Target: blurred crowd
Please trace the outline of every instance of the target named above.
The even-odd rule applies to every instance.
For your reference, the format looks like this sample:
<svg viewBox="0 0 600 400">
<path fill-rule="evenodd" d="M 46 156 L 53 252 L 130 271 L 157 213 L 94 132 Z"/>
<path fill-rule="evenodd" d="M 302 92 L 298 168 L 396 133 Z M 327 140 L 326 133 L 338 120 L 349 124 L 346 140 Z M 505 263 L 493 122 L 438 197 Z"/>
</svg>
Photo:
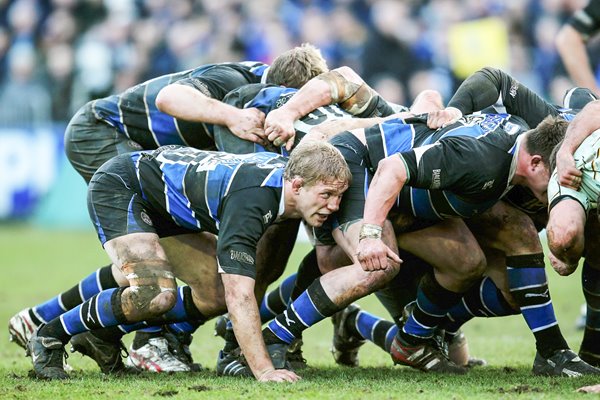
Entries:
<svg viewBox="0 0 600 400">
<path fill-rule="evenodd" d="M 212 62 L 256 60 L 268 63 L 281 52 L 303 42 L 310 42 L 321 49 L 331 68 L 348 64 L 388 100 L 407 105 L 423 88 L 437 88 L 447 99 L 463 78 L 457 66 L 456 53 L 476 57 L 484 54 L 507 53 L 502 67 L 549 100 L 559 102 L 566 87 L 570 86 L 553 43 L 557 31 L 572 13 L 586 4 L 585 0 L 252 0 L 0 0 L 0 126 L 44 124 L 48 121 L 68 121 L 74 112 L 88 100 L 118 92 L 150 78 Z M 500 26 L 500 34 L 488 35 L 484 27 L 481 35 L 471 33 L 457 43 L 454 28 L 475 21 L 496 21 L 486 27 Z"/>
</svg>

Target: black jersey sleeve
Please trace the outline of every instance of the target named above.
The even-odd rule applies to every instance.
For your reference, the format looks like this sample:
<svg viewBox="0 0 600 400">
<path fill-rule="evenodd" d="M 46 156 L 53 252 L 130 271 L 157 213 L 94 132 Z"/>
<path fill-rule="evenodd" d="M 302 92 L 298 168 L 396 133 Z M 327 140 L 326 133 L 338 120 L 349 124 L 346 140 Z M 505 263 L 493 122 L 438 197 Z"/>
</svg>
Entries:
<svg viewBox="0 0 600 400">
<path fill-rule="evenodd" d="M 583 35 L 586 39 L 600 30 L 600 0 L 590 0 L 587 6 L 573 14 L 573 15 L 568 22 L 572 27 Z"/>
<path fill-rule="evenodd" d="M 256 251 L 257 243 L 267 227 L 276 219 L 279 206 L 279 197 L 276 189 L 268 187 L 252 187 L 233 192 L 225 198 L 219 213 L 220 222 L 217 245 L 217 256 L 220 272 L 246 276 L 256 278 Z"/>
<path fill-rule="evenodd" d="M 454 107 L 458 109 L 465 115 L 484 109 L 495 104 L 499 98 L 506 109 L 507 113 L 523 118 L 530 127 L 535 127 L 548 115 L 558 115 L 559 113 L 556 107 L 546 101 L 541 97 L 508 74 L 496 68 L 486 67 L 474 73 L 464 81 L 449 102 L 447 107 Z"/>
</svg>

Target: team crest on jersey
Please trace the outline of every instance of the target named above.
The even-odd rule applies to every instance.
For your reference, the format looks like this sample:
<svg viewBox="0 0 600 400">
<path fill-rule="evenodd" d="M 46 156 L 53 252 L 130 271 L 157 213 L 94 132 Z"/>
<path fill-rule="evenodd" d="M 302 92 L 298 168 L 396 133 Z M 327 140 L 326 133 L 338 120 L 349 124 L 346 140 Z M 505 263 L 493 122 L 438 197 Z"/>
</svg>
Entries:
<svg viewBox="0 0 600 400">
<path fill-rule="evenodd" d="M 150 226 L 153 226 L 153 223 L 151 219 L 144 209 L 140 212 L 140 216 L 143 222 Z"/>
</svg>

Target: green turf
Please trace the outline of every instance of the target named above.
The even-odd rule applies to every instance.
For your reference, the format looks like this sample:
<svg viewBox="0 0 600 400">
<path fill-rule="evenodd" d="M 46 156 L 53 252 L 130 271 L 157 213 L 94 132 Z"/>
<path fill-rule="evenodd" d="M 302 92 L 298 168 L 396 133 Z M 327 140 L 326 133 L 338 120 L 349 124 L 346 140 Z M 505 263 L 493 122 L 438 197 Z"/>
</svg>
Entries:
<svg viewBox="0 0 600 400">
<path fill-rule="evenodd" d="M 309 399 L 411 398 L 468 399 L 514 398 L 524 399 L 557 398 L 579 398 L 586 395 L 574 392 L 577 387 L 598 383 L 600 379 L 587 377 L 578 379 L 532 377 L 530 370 L 535 352 L 533 339 L 520 315 L 504 318 L 472 321 L 465 327 L 472 353 L 488 360 L 490 366 L 472 371 L 466 376 L 454 377 L 426 374 L 406 368 L 392 366 L 389 356 L 374 345 L 368 344 L 361 350 L 361 368 L 355 369 L 336 367 L 330 354 L 331 324 L 329 320 L 323 321 L 305 333 L 304 353 L 312 368 L 300 373 L 304 380 L 296 384 L 260 384 L 248 379 L 217 378 L 213 371 L 216 354 L 223 342 L 212 335 L 212 322 L 208 323 L 195 334 L 192 349 L 195 359 L 210 369 L 202 373 L 158 376 L 147 374 L 134 378 L 116 378 L 103 376 L 91 362 L 74 353 L 68 361 L 75 369 L 69 382 L 42 382 L 29 378 L 30 362 L 21 349 L 6 341 L 6 332 L 0 347 L 0 399 L 49 399 L 166 398 L 193 399 L 212 398 Z M 23 308 L 48 299 L 98 267 L 107 264 L 107 260 L 92 230 L 74 232 L 46 231 L 20 226 L 4 226 L 0 227 L 0 262 L 2 274 L 0 289 L 0 320 L 7 322 L 10 316 Z M 552 296 L 562 329 L 572 347 L 577 351 L 582 333 L 575 330 L 574 324 L 582 299 L 579 273 L 562 279 L 549 269 Z M 386 315 L 374 298 L 360 300 L 362 307 L 380 315 Z M 306 245 L 298 245 L 293 256 L 296 261 L 307 251 Z"/>
</svg>

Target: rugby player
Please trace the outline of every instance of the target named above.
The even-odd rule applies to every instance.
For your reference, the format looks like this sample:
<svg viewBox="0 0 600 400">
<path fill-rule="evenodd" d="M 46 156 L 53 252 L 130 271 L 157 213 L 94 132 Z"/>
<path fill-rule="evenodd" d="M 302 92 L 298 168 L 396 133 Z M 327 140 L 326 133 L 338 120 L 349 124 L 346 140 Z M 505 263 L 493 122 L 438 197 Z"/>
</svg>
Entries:
<svg viewBox="0 0 600 400">
<path fill-rule="evenodd" d="M 569 365 L 569 358 L 575 358 L 573 352 L 564 352 L 568 347 L 558 328 L 551 303 L 548 295 L 546 304 L 538 305 L 532 299 L 536 296 L 526 295 L 531 290 L 543 292 L 547 289 L 546 279 L 543 270 L 543 256 L 536 230 L 531 220 L 520 211 L 501 203 L 479 217 L 470 219 L 467 223 L 470 229 L 475 232 L 478 240 L 484 247 L 488 261 L 488 271 L 491 264 L 495 264 L 497 270 L 490 275 L 501 276 L 496 281 L 505 282 L 496 287 L 488 277 L 481 280 L 476 289 L 486 287 L 490 297 L 495 298 L 498 304 L 511 304 L 491 313 L 495 315 L 506 315 L 515 313 L 514 309 L 524 308 L 528 310 L 524 315 L 537 340 L 536 346 L 543 357 L 537 358 L 533 368 L 535 373 L 563 374 Z M 536 124 L 547 114 L 565 114 L 566 110 L 561 110 L 548 104 L 527 89 L 521 86 L 507 75 L 497 70 L 488 69 L 480 72 L 484 80 L 474 85 L 481 77 L 476 75 L 465 83 L 464 88 L 476 89 L 469 99 L 468 106 L 478 106 L 483 108 L 493 104 L 500 94 L 506 98 L 506 108 L 524 114 L 532 124 Z M 340 335 L 335 335 L 334 340 L 334 355 L 338 361 L 342 359 L 350 360 L 349 365 L 356 365 L 356 357 L 351 354 L 357 346 L 349 346 L 346 342 L 340 347 L 335 344 L 340 342 Z M 393 316 L 399 316 L 405 301 L 394 307 L 388 299 L 386 307 Z M 512 277 L 509 281 L 511 287 L 506 287 L 505 268 L 507 254 L 509 267 L 521 266 L 512 269 Z M 552 357 L 561 359 L 560 366 L 549 371 L 547 360 Z M 522 275 L 532 276 L 527 283 L 534 289 L 522 286 Z M 468 310 L 463 310 L 463 321 L 473 317 Z M 413 207 L 413 211 L 428 209 L 417 202 Z M 521 193 L 517 192 L 516 200 L 520 201 L 522 209 L 525 205 Z M 468 303 L 473 303 L 479 297 L 467 295 Z M 524 238 L 520 241 L 512 240 L 515 234 L 520 234 Z M 419 216 L 429 219 L 436 216 L 430 210 L 429 215 Z M 431 127 L 433 118 L 436 114 L 430 113 L 428 123 Z M 351 188 L 342 204 L 342 208 L 352 192 Z M 462 357 L 464 363 L 469 362 L 464 351 Z M 455 329 L 456 340 L 462 337 Z M 416 199 L 427 200 L 421 196 L 412 196 Z M 512 300 L 511 291 L 519 301 Z M 489 120 L 482 125 L 494 123 Z M 500 221 L 509 221 L 510 223 L 497 223 Z M 455 324 L 457 330 L 461 324 Z M 529 265 L 521 265 L 525 261 Z M 484 309 L 491 305 L 484 305 Z"/>
<path fill-rule="evenodd" d="M 224 101 L 239 107 L 256 107 L 269 115 L 290 107 L 294 109 L 294 118 L 305 113 L 309 114 L 300 119 L 292 122 L 294 133 L 292 141 L 294 145 L 307 135 L 318 138 L 331 137 L 340 131 L 368 126 L 383 122 L 387 118 L 414 115 L 411 113 L 442 108 L 441 95 L 437 92 L 431 90 L 421 93 L 410 108 L 394 105 L 390 105 L 365 84 L 359 76 L 347 68 L 342 68 L 323 74 L 312 80 L 296 93 L 295 89 L 254 84 L 239 88 L 228 94 Z M 307 288 L 314 279 L 332 268 L 345 265 L 347 258 L 336 246 L 329 246 L 327 257 L 323 256 L 319 266 L 314 248 L 301 262 L 297 275 L 293 275 L 284 281 L 282 286 L 266 296 L 261 307 L 261 317 L 264 322 L 268 321 L 285 309 L 290 297 L 294 298 Z M 222 374 L 237 375 L 248 374 L 242 362 L 237 356 L 237 345 L 233 336 L 231 324 L 218 320 L 216 331 L 226 339 L 225 348 L 220 353 L 217 363 L 217 372 Z M 220 149 L 233 152 L 264 151 L 264 146 L 239 139 L 229 132 L 227 128 L 222 126 L 214 128 L 218 134 L 217 145 Z M 301 351 L 301 344 L 297 343 L 288 351 L 287 360 L 297 369 L 305 366 Z M 289 149 L 282 145 L 275 150 L 284 153 Z M 397 110 L 403 113 L 382 118 L 386 115 Z M 353 115 L 337 106 L 343 106 L 357 115 Z M 310 110 L 310 106 L 321 105 L 316 110 Z M 330 259 L 333 265 L 327 265 Z M 329 104 L 336 101 L 337 105 Z M 283 292 L 288 293 L 282 297 Z"/>
<path fill-rule="evenodd" d="M 489 132 L 499 133 L 494 130 L 500 127 L 503 128 L 498 130 L 503 133 L 499 135 L 502 139 L 503 145 L 507 145 L 510 144 L 510 147 L 506 149 L 509 150 L 516 142 L 516 138 L 526 131 L 517 125 L 510 123 L 508 116 L 499 116 L 494 116 L 487 117 L 483 116 L 479 117 L 474 117 L 464 121 L 463 129 L 469 128 L 471 131 L 471 135 L 479 135 L 485 133 L 484 137 L 487 136 L 491 136 Z M 369 283 L 370 278 L 371 280 L 371 285 L 375 281 L 379 281 L 375 278 L 366 276 L 361 279 L 356 278 L 356 275 L 352 277 L 352 273 L 360 274 L 355 264 L 353 269 L 347 270 L 338 274 L 331 272 L 336 277 L 329 280 L 324 281 L 334 286 L 333 291 L 337 289 L 341 291 L 342 293 L 334 292 L 334 296 L 340 296 L 334 298 L 343 304 L 341 304 L 329 301 L 323 301 L 324 305 L 320 305 L 325 309 L 319 309 L 318 312 L 325 311 L 331 308 L 336 308 L 333 306 L 338 306 L 343 305 L 344 302 L 348 301 L 348 293 L 343 291 L 345 287 L 346 289 L 353 285 L 349 284 L 345 285 L 342 283 L 339 284 L 344 287 L 342 289 L 338 289 L 340 287 L 335 287 L 336 284 L 334 282 L 336 278 L 340 278 L 343 282 L 344 277 L 348 280 L 354 280 L 365 283 L 364 285 L 361 285 L 359 290 L 355 287 L 351 297 L 358 296 L 357 292 L 360 290 L 363 290 L 368 293 L 373 288 L 365 288 Z M 497 174 L 501 174 L 507 179 L 497 179 L 499 180 L 494 179 L 491 185 L 494 186 L 494 181 L 496 184 L 496 188 L 491 190 L 491 195 L 489 199 L 485 201 L 485 194 L 476 197 L 478 206 L 476 207 L 472 207 L 472 209 L 467 211 L 472 214 L 483 211 L 488 208 L 501 197 L 504 192 L 504 190 L 511 186 L 508 178 L 510 168 L 506 168 L 506 170 L 501 170 L 501 172 L 497 172 Z M 281 314 L 277 319 L 276 323 L 269 324 L 269 329 L 271 332 L 266 331 L 267 342 L 289 342 L 295 335 L 293 334 L 298 334 L 307 326 L 305 324 L 299 328 L 300 324 L 296 324 L 293 328 L 286 324 L 286 320 L 280 318 Z M 529 184 L 533 184 L 538 185 L 539 177 L 532 175 L 531 178 L 528 175 L 528 180 L 520 180 L 521 176 L 517 177 L 517 181 Z M 307 313 L 311 316 L 307 318 L 307 315 L 302 315 L 301 320 L 304 321 L 310 321 L 309 326 L 313 323 L 312 319 L 314 310 L 307 309 L 306 308 L 300 312 Z M 298 304 L 294 301 L 293 306 L 288 307 L 286 316 L 290 319 L 290 313 L 295 312 L 292 310 L 296 309 L 297 310 L 302 308 L 304 306 L 302 304 Z M 538 161 L 538 165 L 541 158 L 539 155 L 533 155 L 525 151 L 521 155 L 521 160 L 528 157 L 530 160 L 536 158 L 534 159 Z M 452 212 L 452 206 L 456 207 L 461 205 L 460 199 L 453 198 L 450 207 L 445 207 L 444 210 L 446 212 Z M 459 131 L 456 126 L 451 126 L 443 133 L 451 132 L 455 130 L 452 135 L 448 136 L 456 135 L 460 136 Z M 513 159 L 518 160 L 519 158 L 516 154 L 514 155 L 510 154 L 507 150 L 506 158 L 512 161 Z M 546 126 L 543 125 L 539 127 L 543 130 L 547 130 L 549 126 L 561 125 L 558 123 L 547 123 Z M 435 282 L 430 282 L 433 287 L 428 289 L 436 289 L 432 292 L 440 292 L 445 293 L 438 287 L 434 287 L 439 285 L 435 285 Z M 460 371 L 460 369 L 457 369 L 450 365 L 451 368 L 445 368 L 450 364 L 442 364 L 445 370 L 450 369 L 454 372 Z M 452 295 L 452 293 L 448 294 L 451 290 L 450 291 L 446 289 L 446 294 L 450 297 L 454 297 L 457 301 L 460 296 Z M 351 192 L 352 188 L 350 188 L 345 199 L 343 203 L 349 198 L 352 198 Z M 467 133 L 465 133 L 466 138 L 464 139 L 468 142 L 477 140 L 473 138 L 469 138 Z M 393 258 L 392 251 L 388 249 L 387 252 L 387 257 L 394 259 Z M 415 125 L 406 127 L 406 132 L 411 132 Z M 291 334 L 281 333 L 286 329 L 289 333 L 289 329 L 293 329 Z M 410 133 L 405 141 L 411 143 Z M 445 140 L 447 140 L 451 143 L 457 140 L 449 138 Z M 479 263 L 476 262 L 474 271 L 477 271 Z M 381 140 L 382 135 L 380 134 L 378 135 L 373 136 Z M 356 148 L 360 148 L 358 142 L 352 147 Z M 375 157 L 369 157 L 377 162 L 379 158 Z M 377 232 L 374 234 L 382 234 L 377 228 L 374 228 Z M 334 141 L 344 135 L 339 135 L 332 140 Z M 522 164 L 519 169 L 520 173 L 524 167 Z M 319 292 L 323 290 L 317 288 L 312 288 Z M 537 259 L 532 261 L 536 261 L 536 268 L 539 263 Z M 311 287 L 308 291 L 308 295 L 310 298 Z M 426 235 L 421 235 L 420 238 L 425 238 L 426 240 Z M 325 288 L 325 292 L 328 292 L 329 286 Z M 511 166 L 509 161 L 507 166 L 506 164 L 505 167 Z M 360 179 L 355 179 L 353 182 L 357 181 L 360 182 Z M 481 253 L 476 252 L 472 254 L 476 255 Z M 556 129 L 559 131 L 565 127 Z M 465 168 L 464 162 L 461 168 Z M 540 171 L 540 169 L 536 169 L 536 173 Z M 368 146 L 370 152 L 372 147 Z M 342 203 L 342 210 L 345 206 Z M 462 236 L 455 236 L 456 239 Z M 460 210 L 462 214 L 465 210 Z M 320 320 L 318 317 L 314 321 Z M 553 356 L 552 352 L 548 355 Z M 444 252 L 440 252 L 440 254 L 445 254 Z M 448 259 L 452 259 L 452 257 L 447 257 Z M 564 347 L 560 350 L 566 350 Z M 431 247 L 424 246 L 428 249 Z M 321 278 L 322 282 L 325 278 Z M 554 130 L 551 127 L 550 131 Z M 463 208 L 466 205 L 462 204 Z M 327 273 L 324 277 L 328 276 Z M 465 280 L 463 275 L 462 279 Z M 566 344 L 563 345 L 567 348 Z M 476 128 L 477 125 L 480 128 Z M 487 183 L 487 181 L 481 184 Z M 473 204 L 473 201 L 469 202 Z M 401 246 L 403 244 L 400 242 Z M 509 142 L 512 140 L 512 143 Z M 435 148 L 436 146 L 431 147 Z M 456 213 L 456 210 L 453 211 Z M 458 246 L 462 245 L 462 243 Z M 592 372 L 594 371 L 592 368 Z M 586 372 L 590 372 L 589 370 Z M 543 266 L 543 260 L 542 263 Z"/>
<path fill-rule="evenodd" d="M 326 62 L 315 47 L 305 44 L 285 52 L 275 59 L 272 66 L 254 62 L 212 64 L 156 78 L 133 87 L 120 94 L 89 102 L 78 111 L 68 125 L 65 136 L 65 146 L 68 159 L 87 183 L 95 171 L 105 162 L 116 155 L 143 149 L 152 149 L 169 144 L 186 145 L 208 150 L 214 150 L 213 124 L 224 124 L 235 134 L 254 141 L 264 141 L 261 135 L 264 115 L 255 108 L 241 109 L 230 106 L 220 101 L 230 90 L 249 83 L 266 82 L 299 87 L 312 78 L 328 70 Z M 108 265 L 95 271 L 72 288 L 41 304 L 21 311 L 9 320 L 9 331 L 11 340 L 23 347 L 37 326 L 54 318 L 104 289 L 116 287 L 128 282 L 114 266 Z M 138 368 L 154 371 L 188 371 L 193 364 L 187 346 L 190 339 L 187 334 L 180 335 L 179 340 L 172 335 L 167 335 L 171 349 L 177 357 L 173 357 L 166 349 L 166 342 L 159 330 L 151 329 L 135 337 L 127 362 Z M 283 270 L 289 254 L 272 254 L 272 262 Z M 290 235 L 279 235 L 275 231 L 273 237 L 290 238 L 281 247 L 292 249 L 294 238 Z M 88 336 L 77 348 L 101 345 Z M 107 353 L 105 345 L 103 351 L 83 350 L 87 355 Z M 113 344 L 113 353 L 121 353 L 118 341 Z M 111 364 L 102 370 L 115 367 Z M 293 228 L 286 227 L 286 232 Z"/>
<path fill-rule="evenodd" d="M 568 267 L 557 271 L 563 275 L 568 275 L 575 271 L 579 263 L 580 257 L 584 257 L 582 268 L 582 285 L 587 307 L 586 322 L 583 338 L 579 353 L 580 357 L 592 365 L 600 365 L 599 323 L 600 307 L 600 259 L 598 207 L 600 192 L 600 184 L 597 174 L 599 163 L 598 156 L 600 149 L 600 101 L 594 101 L 585 106 L 570 124 L 563 142 L 554 155 L 556 164 L 556 169 L 551 176 L 548 191 L 549 207 L 550 211 L 547 232 L 548 245 L 552 253 Z"/>
<path fill-rule="evenodd" d="M 136 152 L 115 157 L 101 167 L 94 175 L 89 185 L 88 208 L 99 238 L 113 263 L 118 266 L 129 282 L 129 286 L 104 290 L 78 306 L 40 327 L 28 341 L 28 351 L 32 359 L 36 376 L 45 379 L 63 379 L 67 377 L 62 364 L 64 345 L 77 333 L 144 321 L 173 322 L 184 320 L 205 320 L 227 310 L 234 324 L 235 333 L 248 364 L 258 381 L 296 381 L 299 377 L 288 370 L 275 370 L 260 336 L 260 324 L 255 293 L 255 279 L 261 279 L 261 272 L 269 275 L 267 263 L 259 266 L 255 261 L 258 242 L 264 231 L 278 220 L 303 218 L 308 225 L 319 226 L 338 208 L 341 197 L 352 177 L 341 154 L 332 146 L 323 142 L 309 141 L 296 149 L 289 160 L 272 153 L 241 155 L 208 152 L 185 147 L 164 146 L 154 151 Z M 158 238 L 194 232 L 207 232 L 218 235 L 216 264 L 208 263 L 189 290 L 181 290 L 178 295 L 173 268 Z M 222 288 L 213 286 L 219 282 L 217 274 L 221 274 Z"/>
</svg>

